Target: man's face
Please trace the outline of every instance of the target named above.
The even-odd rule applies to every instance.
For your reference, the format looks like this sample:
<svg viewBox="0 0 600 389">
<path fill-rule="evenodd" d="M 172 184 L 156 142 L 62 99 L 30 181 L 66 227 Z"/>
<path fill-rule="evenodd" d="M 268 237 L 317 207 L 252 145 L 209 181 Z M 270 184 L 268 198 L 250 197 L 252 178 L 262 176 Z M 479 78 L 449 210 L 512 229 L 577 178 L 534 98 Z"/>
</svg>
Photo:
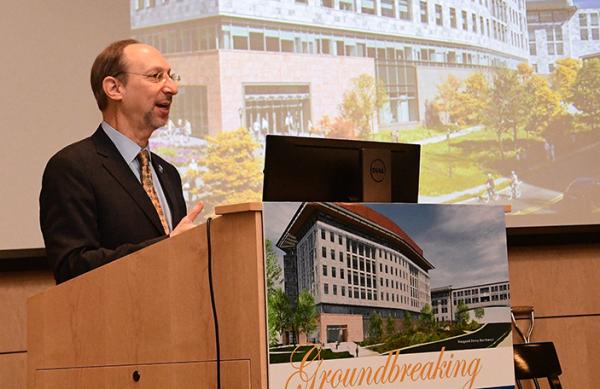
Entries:
<svg viewBox="0 0 600 389">
<path fill-rule="evenodd" d="M 123 52 L 123 58 L 127 75 L 127 83 L 123 87 L 123 97 L 121 107 L 121 112 L 127 119 L 132 129 L 153 130 L 166 125 L 173 96 L 177 93 L 177 84 L 167 76 L 162 82 L 153 77 L 160 73 L 170 73 L 170 66 L 158 50 L 151 46 L 143 44 L 133 44 L 126 47 Z"/>
</svg>

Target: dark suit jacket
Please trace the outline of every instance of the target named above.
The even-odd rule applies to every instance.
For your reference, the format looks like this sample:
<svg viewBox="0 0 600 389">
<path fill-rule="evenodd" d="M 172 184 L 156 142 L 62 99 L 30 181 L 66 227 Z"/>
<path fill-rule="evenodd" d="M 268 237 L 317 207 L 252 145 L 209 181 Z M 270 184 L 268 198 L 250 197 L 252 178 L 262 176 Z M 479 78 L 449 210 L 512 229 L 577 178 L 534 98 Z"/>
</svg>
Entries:
<svg viewBox="0 0 600 389">
<path fill-rule="evenodd" d="M 156 211 L 140 183 L 108 136 L 99 127 L 91 137 L 68 146 L 53 156 L 48 163 L 44 172 L 40 197 L 40 222 L 48 257 L 53 265 L 56 282 L 62 282 L 166 238 Z M 177 225 L 186 214 L 186 206 L 183 196 L 180 176 L 174 166 L 152 153 L 152 163 L 159 179 L 171 211 L 173 226 Z"/>
</svg>

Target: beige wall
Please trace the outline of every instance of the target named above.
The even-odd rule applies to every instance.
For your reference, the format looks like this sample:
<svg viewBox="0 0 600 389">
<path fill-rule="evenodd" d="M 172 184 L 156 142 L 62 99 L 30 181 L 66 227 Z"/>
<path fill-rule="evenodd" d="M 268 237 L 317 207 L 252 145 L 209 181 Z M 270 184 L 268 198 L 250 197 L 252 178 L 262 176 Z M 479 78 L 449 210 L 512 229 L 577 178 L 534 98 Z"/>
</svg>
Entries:
<svg viewBox="0 0 600 389">
<path fill-rule="evenodd" d="M 49 1 L 15 1 L 4 4 L 0 26 L 0 34 L 3 38 L 0 66 L 3 91 L 0 95 L 0 105 L 2 112 L 0 159 L 0 216 L 0 250 L 39 247 L 43 246 L 38 224 L 38 197 L 43 169 L 50 156 L 64 146 L 90 134 L 99 124 L 100 116 L 89 86 L 89 71 L 96 54 L 111 41 L 129 36 L 129 1 L 109 0 L 98 2 L 63 0 Z"/>
<path fill-rule="evenodd" d="M 597 386 L 596 374 L 600 366 L 600 343 L 597 339 L 600 335 L 600 285 L 598 281 L 600 272 L 600 244 L 549 247 L 526 247 L 509 249 L 509 264 L 511 288 L 511 302 L 512 306 L 529 305 L 534 307 L 536 319 L 532 341 L 554 341 L 563 371 L 561 378 L 564 388 L 591 388 Z"/>
<path fill-rule="evenodd" d="M 51 271 L 25 271 L 23 272 L 0 272 L 0 387 L 10 389 L 25 389 L 26 381 L 26 355 L 27 345 L 26 322 L 26 302 L 29 297 L 55 284 Z"/>
</svg>

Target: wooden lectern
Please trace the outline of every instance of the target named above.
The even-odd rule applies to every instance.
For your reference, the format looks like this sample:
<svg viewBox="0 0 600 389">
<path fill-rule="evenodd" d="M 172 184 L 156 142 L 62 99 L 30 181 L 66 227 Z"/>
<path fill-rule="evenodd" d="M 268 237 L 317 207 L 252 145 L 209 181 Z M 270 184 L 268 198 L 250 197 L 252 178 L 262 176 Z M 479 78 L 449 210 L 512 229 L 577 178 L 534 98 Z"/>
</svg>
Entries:
<svg viewBox="0 0 600 389">
<path fill-rule="evenodd" d="M 209 286 L 207 225 L 203 224 L 185 233 L 165 240 L 32 297 L 28 302 L 28 389 L 158 388 L 165 389 L 216 388 L 217 375 L 215 333 Z M 215 210 L 218 215 L 211 224 L 212 273 L 220 339 L 221 363 L 221 387 L 231 389 L 262 389 L 267 387 L 267 341 L 261 203 L 219 207 Z"/>
</svg>

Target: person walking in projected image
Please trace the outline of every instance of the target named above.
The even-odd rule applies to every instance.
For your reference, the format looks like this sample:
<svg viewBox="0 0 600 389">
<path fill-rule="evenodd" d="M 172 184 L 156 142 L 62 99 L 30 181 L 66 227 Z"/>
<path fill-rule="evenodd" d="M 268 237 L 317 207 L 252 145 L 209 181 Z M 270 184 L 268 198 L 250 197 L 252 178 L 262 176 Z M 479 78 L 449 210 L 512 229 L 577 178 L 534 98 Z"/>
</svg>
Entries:
<svg viewBox="0 0 600 389">
<path fill-rule="evenodd" d="M 485 184 L 487 195 L 487 201 L 497 200 L 496 190 L 495 189 L 495 181 L 491 173 L 487 173 L 487 178 Z"/>
<path fill-rule="evenodd" d="M 149 150 L 149 138 L 155 130 L 167 124 L 173 98 L 177 93 L 179 76 L 172 72 L 169 64 L 157 49 L 132 39 L 113 42 L 99 54 L 92 65 L 90 78 L 92 90 L 104 120 L 91 136 L 62 149 L 49 160 L 44 171 L 40 196 L 40 223 L 48 257 L 53 266 L 54 276 L 58 284 L 169 237 L 175 236 L 194 227 L 194 221 L 202 210 L 203 203 L 196 204 L 187 214 L 180 177 L 176 168 Z"/>
</svg>

